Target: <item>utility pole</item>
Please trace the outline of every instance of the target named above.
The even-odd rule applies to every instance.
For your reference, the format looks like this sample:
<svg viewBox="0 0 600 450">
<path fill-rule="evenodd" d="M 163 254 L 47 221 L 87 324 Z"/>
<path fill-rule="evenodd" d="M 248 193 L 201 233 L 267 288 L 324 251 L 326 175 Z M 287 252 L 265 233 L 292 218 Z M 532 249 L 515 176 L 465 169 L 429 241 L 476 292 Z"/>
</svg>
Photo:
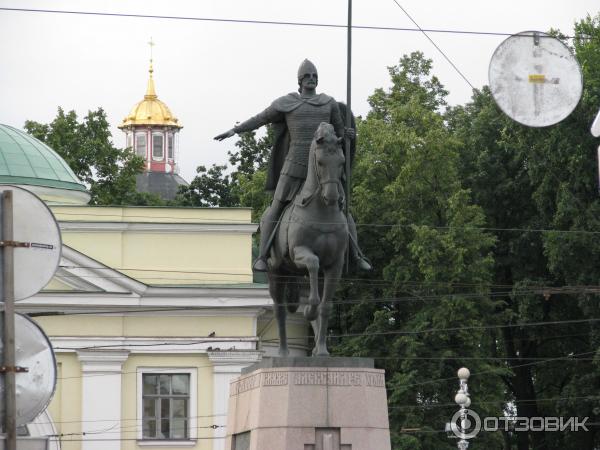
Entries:
<svg viewBox="0 0 600 450">
<path fill-rule="evenodd" d="M 351 109 L 351 77 L 352 55 L 352 0 L 348 0 L 348 14 L 347 37 L 347 80 L 346 111 L 345 124 L 346 128 L 351 128 L 351 123 L 352 112 Z M 345 173 L 346 177 L 345 188 L 346 199 L 345 204 L 345 213 L 348 221 L 349 216 L 350 194 L 351 160 L 351 140 L 347 137 L 345 137 Z M 346 252 L 346 272 L 348 272 L 349 266 L 349 250 L 351 243 L 349 241 Z"/>
<path fill-rule="evenodd" d="M 2 193 L 1 200 L 1 228 L 2 276 L 2 295 L 4 304 L 3 321 L 3 341 L 4 356 L 0 371 L 4 373 L 4 384 L 5 400 L 4 416 L 5 420 L 4 429 L 6 436 L 6 450 L 16 450 L 16 378 L 15 335 L 14 282 L 14 259 L 13 234 L 13 191 L 7 190 Z"/>
</svg>

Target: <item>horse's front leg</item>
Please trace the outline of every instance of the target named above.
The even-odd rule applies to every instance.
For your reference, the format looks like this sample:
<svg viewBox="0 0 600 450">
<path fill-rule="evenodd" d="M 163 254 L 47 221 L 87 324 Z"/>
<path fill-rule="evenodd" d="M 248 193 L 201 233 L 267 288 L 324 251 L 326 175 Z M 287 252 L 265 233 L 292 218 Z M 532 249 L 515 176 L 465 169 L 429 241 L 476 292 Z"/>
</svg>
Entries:
<svg viewBox="0 0 600 450">
<path fill-rule="evenodd" d="M 314 356 L 328 356 L 327 344 L 326 340 L 327 336 L 328 322 L 329 317 L 333 308 L 330 302 L 333 297 L 342 273 L 343 259 L 332 268 L 324 272 L 324 278 L 323 295 L 319 307 L 318 319 L 314 327 L 316 344 L 313 353 Z"/>
<path fill-rule="evenodd" d="M 304 268 L 309 272 L 310 286 L 310 291 L 308 299 L 308 305 L 304 311 L 305 318 L 310 321 L 315 320 L 318 312 L 317 308 L 320 302 L 318 283 L 319 259 L 308 247 L 303 246 L 299 246 L 294 248 L 293 252 L 294 258 L 293 260 L 295 265 L 300 268 Z"/>
<path fill-rule="evenodd" d="M 269 291 L 274 303 L 274 311 L 277 322 L 279 335 L 279 356 L 284 357 L 289 355 L 288 342 L 287 344 L 286 321 L 286 305 L 284 300 L 285 282 L 281 281 L 281 278 L 269 271 Z"/>
</svg>

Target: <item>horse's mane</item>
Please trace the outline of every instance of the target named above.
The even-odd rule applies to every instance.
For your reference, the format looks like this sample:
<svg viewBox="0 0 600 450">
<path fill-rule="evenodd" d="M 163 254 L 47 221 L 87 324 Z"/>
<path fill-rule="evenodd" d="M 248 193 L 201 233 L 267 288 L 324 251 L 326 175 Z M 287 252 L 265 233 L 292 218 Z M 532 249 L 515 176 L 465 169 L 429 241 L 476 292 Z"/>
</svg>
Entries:
<svg viewBox="0 0 600 450">
<path fill-rule="evenodd" d="M 325 122 L 321 122 L 315 132 L 311 145 L 311 149 L 318 143 L 323 139 L 329 140 L 329 141 L 333 142 L 334 140 L 337 141 L 337 136 L 334 127 L 329 123 Z"/>
</svg>

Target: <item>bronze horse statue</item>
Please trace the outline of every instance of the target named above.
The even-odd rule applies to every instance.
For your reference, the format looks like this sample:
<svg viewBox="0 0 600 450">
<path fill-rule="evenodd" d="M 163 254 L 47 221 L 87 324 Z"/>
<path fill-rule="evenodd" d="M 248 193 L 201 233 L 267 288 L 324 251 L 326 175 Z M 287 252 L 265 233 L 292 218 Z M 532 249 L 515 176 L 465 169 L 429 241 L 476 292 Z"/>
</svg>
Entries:
<svg viewBox="0 0 600 450">
<path fill-rule="evenodd" d="M 281 221 L 274 233 L 268 261 L 269 290 L 274 303 L 280 341 L 279 356 L 289 355 L 286 331 L 286 312 L 296 312 L 300 304 L 304 304 L 304 317 L 311 322 L 315 336 L 314 356 L 328 356 L 326 341 L 328 321 L 332 308 L 329 302 L 333 296 L 342 272 L 348 240 L 348 223 L 343 211 L 344 193 L 342 182 L 345 160 L 342 148 L 342 138 L 337 137 L 332 125 L 322 121 L 316 131 L 310 148 L 307 177 L 303 187 L 282 215 Z M 308 273 L 308 286 L 305 280 Z"/>
</svg>

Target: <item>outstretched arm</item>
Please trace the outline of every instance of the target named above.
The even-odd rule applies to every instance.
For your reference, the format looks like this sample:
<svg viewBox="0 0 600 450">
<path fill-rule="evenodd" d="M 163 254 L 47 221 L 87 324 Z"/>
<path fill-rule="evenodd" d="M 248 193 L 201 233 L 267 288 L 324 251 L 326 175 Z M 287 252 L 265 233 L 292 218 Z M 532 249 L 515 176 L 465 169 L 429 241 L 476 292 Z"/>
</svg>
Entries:
<svg viewBox="0 0 600 450">
<path fill-rule="evenodd" d="M 231 137 L 235 134 L 238 134 L 242 132 L 251 131 L 269 123 L 281 121 L 285 118 L 282 112 L 276 110 L 274 106 L 272 105 L 265 110 L 253 117 L 227 131 L 216 136 L 214 139 L 219 141 Z"/>
<path fill-rule="evenodd" d="M 233 136 L 235 133 L 234 129 L 231 129 L 214 137 L 214 139 L 220 141 Z"/>
</svg>

